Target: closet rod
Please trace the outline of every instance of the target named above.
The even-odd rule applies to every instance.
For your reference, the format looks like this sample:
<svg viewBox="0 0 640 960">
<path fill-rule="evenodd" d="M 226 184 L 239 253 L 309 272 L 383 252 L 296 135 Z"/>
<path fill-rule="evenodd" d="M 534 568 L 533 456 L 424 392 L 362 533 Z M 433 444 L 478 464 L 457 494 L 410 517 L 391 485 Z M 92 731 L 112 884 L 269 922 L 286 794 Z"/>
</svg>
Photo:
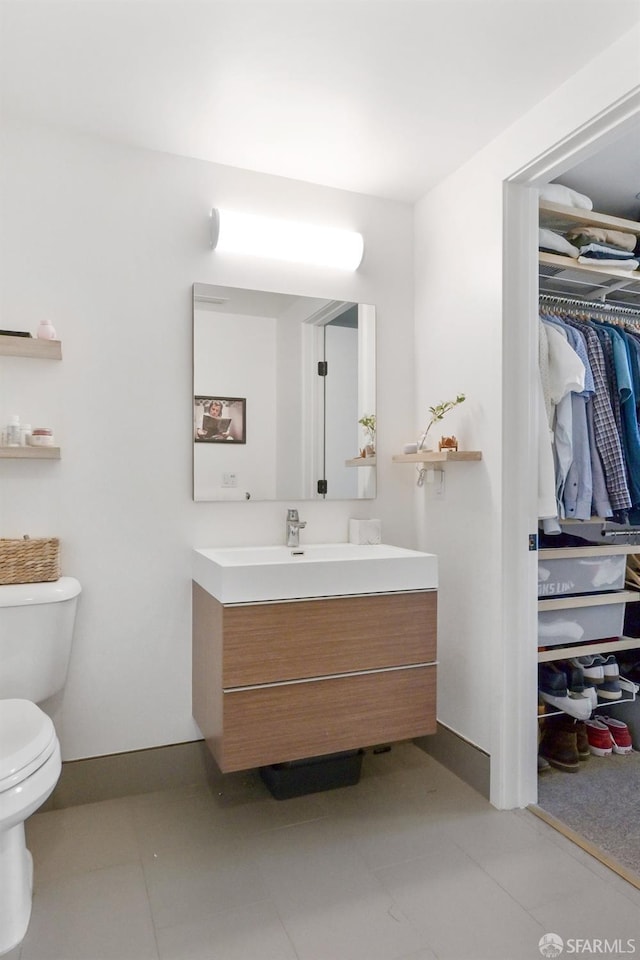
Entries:
<svg viewBox="0 0 640 960">
<path fill-rule="evenodd" d="M 560 305 L 577 306 L 586 312 L 599 313 L 619 313 L 633 316 L 640 317 L 640 309 L 624 306 L 617 306 L 607 303 L 596 305 L 592 301 L 588 301 L 542 293 L 539 297 L 540 302 L 549 303 L 556 303 Z"/>
</svg>

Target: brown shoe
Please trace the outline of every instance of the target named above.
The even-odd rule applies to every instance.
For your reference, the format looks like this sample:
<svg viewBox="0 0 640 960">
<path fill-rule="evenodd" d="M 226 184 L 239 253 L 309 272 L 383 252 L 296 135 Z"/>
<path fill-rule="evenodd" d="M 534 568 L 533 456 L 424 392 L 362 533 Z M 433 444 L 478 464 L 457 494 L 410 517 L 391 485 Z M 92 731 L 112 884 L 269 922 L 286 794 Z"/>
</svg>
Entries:
<svg viewBox="0 0 640 960">
<path fill-rule="evenodd" d="M 583 762 L 589 760 L 590 756 L 590 751 L 586 725 L 584 721 L 575 721 L 576 739 L 576 744 L 579 761 Z"/>
<path fill-rule="evenodd" d="M 540 744 L 539 753 L 545 759 L 555 768 L 568 772 L 577 772 L 579 768 L 579 758 L 577 746 L 577 736 L 575 726 L 572 721 L 570 727 L 563 717 L 554 718 L 545 721 L 544 728 Z"/>
</svg>

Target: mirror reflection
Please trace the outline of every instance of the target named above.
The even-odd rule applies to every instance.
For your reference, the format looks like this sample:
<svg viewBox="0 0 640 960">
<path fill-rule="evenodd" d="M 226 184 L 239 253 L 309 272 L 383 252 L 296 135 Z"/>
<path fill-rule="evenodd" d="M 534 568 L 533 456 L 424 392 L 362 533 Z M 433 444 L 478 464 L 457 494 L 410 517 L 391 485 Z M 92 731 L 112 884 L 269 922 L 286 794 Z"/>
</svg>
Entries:
<svg viewBox="0 0 640 960">
<path fill-rule="evenodd" d="M 197 283 L 193 287 L 193 497 L 197 501 L 238 500 L 361 499 L 376 496 L 375 377 L 375 309 L 372 305 Z"/>
</svg>

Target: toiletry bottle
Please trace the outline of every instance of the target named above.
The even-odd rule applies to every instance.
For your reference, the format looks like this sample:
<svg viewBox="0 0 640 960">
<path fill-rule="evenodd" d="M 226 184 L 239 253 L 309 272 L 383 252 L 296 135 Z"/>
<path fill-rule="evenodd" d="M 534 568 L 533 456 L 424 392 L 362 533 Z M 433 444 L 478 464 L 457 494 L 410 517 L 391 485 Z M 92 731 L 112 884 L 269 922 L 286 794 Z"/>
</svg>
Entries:
<svg viewBox="0 0 640 960">
<path fill-rule="evenodd" d="M 46 319 L 41 320 L 37 330 L 37 338 L 41 339 L 52 340 L 56 339 L 56 332 L 50 320 Z"/>
<path fill-rule="evenodd" d="M 27 446 L 30 444 L 31 436 L 31 429 L 32 429 L 30 424 L 23 424 L 20 429 L 21 431 L 21 446 Z"/>
<path fill-rule="evenodd" d="M 9 418 L 6 432 L 7 440 L 7 446 L 15 447 L 16 446 L 20 446 L 21 439 L 20 420 L 18 415 L 14 415 Z"/>
</svg>

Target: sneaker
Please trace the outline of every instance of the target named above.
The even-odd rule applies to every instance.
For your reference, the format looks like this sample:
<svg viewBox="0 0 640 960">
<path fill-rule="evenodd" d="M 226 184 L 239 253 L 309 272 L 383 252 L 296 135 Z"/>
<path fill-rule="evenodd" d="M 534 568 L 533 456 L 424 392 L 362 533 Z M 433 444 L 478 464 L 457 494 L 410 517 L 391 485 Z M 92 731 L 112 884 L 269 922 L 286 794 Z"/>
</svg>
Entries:
<svg viewBox="0 0 640 960">
<path fill-rule="evenodd" d="M 597 692 L 599 700 L 619 700 L 622 696 L 622 690 L 620 684 L 619 668 L 616 659 L 612 654 L 608 656 L 598 658 L 602 661 L 603 671 L 603 682 L 597 688 Z"/>
<path fill-rule="evenodd" d="M 593 709 L 598 706 L 598 700 L 596 687 L 591 676 L 585 676 L 585 672 L 583 666 L 577 658 L 573 658 L 568 662 L 581 672 L 583 684 L 583 696 L 589 698 Z"/>
<path fill-rule="evenodd" d="M 590 699 L 581 694 L 573 694 L 568 690 L 566 674 L 554 663 L 541 663 L 538 668 L 539 696 L 544 702 L 558 710 L 564 712 L 577 719 L 585 720 L 592 715 L 592 703 Z"/>
<path fill-rule="evenodd" d="M 598 689 L 604 681 L 604 669 L 602 659 L 599 655 L 594 656 L 584 656 L 577 658 L 579 664 L 582 668 L 585 685 L 588 684 Z"/>
<path fill-rule="evenodd" d="M 631 736 L 627 724 L 612 717 L 602 716 L 601 721 L 608 727 L 612 741 L 612 748 L 614 753 L 619 754 L 627 754 L 631 753 L 633 748 Z"/>
<path fill-rule="evenodd" d="M 592 719 L 585 722 L 590 752 L 597 756 L 607 756 L 612 754 L 613 748 L 613 741 L 608 726 L 597 719 Z"/>
<path fill-rule="evenodd" d="M 539 691 L 556 697 L 562 697 L 567 696 L 567 682 L 566 675 L 558 667 L 554 662 L 539 664 L 538 671 L 538 683 Z"/>
</svg>

